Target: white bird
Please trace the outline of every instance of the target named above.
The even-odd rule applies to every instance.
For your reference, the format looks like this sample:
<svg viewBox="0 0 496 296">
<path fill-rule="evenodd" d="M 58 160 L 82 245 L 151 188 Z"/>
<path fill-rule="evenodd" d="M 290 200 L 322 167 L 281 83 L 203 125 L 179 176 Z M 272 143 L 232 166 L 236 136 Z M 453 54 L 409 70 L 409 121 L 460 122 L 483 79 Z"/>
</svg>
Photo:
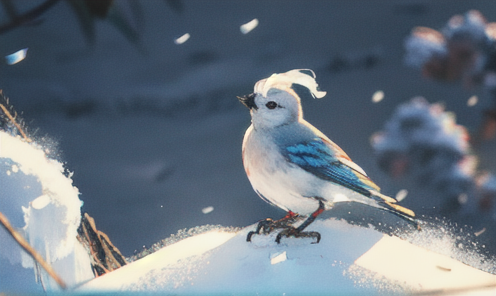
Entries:
<svg viewBox="0 0 496 296">
<path fill-rule="evenodd" d="M 307 69 L 297 69 L 271 76 L 256 83 L 252 94 L 237 98 L 251 111 L 252 123 L 245 133 L 242 149 L 243 162 L 246 173 L 255 192 L 265 201 L 287 211 L 287 215 L 276 222 L 269 218 L 261 221 L 256 230 L 248 234 L 247 241 L 251 241 L 251 237 L 261 231 L 268 233 L 277 228 L 285 228 L 277 235 L 276 242 L 279 243 L 282 236 L 305 237 L 315 237 L 317 244 L 320 240 L 320 234 L 314 231 L 302 232 L 322 212 L 331 208 L 338 202 L 357 202 L 388 211 L 405 219 L 418 227 L 414 212 L 396 204 L 396 199 L 380 194 L 380 189 L 367 175 L 364 170 L 352 161 L 344 151 L 321 132 L 303 119 L 300 95 L 305 92 L 315 98 L 322 98 L 327 93 L 318 90 L 314 72 Z M 291 226 L 295 216 L 309 216 L 299 227 Z"/>
</svg>

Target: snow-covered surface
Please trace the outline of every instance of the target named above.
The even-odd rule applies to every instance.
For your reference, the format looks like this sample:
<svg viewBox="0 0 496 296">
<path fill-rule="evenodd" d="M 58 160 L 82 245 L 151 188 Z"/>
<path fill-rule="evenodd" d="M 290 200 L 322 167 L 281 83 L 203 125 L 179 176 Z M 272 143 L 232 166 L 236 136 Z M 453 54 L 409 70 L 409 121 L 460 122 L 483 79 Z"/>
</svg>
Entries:
<svg viewBox="0 0 496 296">
<path fill-rule="evenodd" d="M 151 291 L 185 295 L 189 294 L 234 295 L 339 295 L 360 294 L 364 295 L 407 294 L 414 292 L 432 293 L 460 291 L 463 296 L 476 292 L 480 295 L 493 295 L 496 291 L 496 276 L 478 269 L 489 266 L 479 261 L 474 268 L 449 257 L 426 249 L 394 236 L 386 235 L 371 228 L 359 227 L 333 219 L 315 221 L 311 228 L 323 234 L 320 244 L 311 244 L 313 239 L 285 238 L 279 245 L 274 241 L 275 234 L 254 236 L 252 242 L 246 242 L 246 234 L 256 226 L 250 226 L 236 233 L 222 232 L 221 228 L 185 239 L 110 273 L 95 279 L 79 287 L 77 292 L 132 291 Z M 420 235 L 432 244 L 446 244 L 446 239 L 435 238 L 437 230 L 427 228 L 425 233 Z M 465 260 L 479 260 L 476 255 L 465 255 Z M 461 254 L 454 246 L 448 246 L 451 252 Z"/>
<path fill-rule="evenodd" d="M 71 178 L 64 175 L 63 165 L 57 161 L 48 158 L 45 154 L 49 148 L 26 142 L 22 138 L 13 136 L 0 130 L 0 182 L 1 186 L 0 195 L 0 210 L 46 261 L 53 266 L 56 272 L 61 275 L 66 284 L 70 286 L 93 277 L 87 252 L 80 244 L 76 238 L 81 216 L 80 211 L 81 203 L 77 188 L 73 186 Z M 41 291 L 41 285 L 35 286 L 34 260 L 22 250 L 8 234 L 4 228 L 0 227 L 0 291 L 22 290 L 29 291 Z M 43 271 L 39 271 L 39 279 L 47 290 L 58 290 L 58 285 Z M 31 275 L 25 278 L 24 268 L 29 268 Z"/>
</svg>

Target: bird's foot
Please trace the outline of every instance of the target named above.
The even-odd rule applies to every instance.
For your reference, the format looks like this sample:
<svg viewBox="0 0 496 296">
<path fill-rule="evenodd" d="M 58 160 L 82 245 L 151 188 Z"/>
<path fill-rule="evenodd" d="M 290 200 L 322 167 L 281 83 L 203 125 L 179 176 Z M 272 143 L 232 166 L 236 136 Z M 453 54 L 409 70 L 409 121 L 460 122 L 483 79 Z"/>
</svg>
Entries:
<svg viewBox="0 0 496 296">
<path fill-rule="evenodd" d="M 250 231 L 247 236 L 247 241 L 250 242 L 253 235 L 262 233 L 265 234 L 270 234 L 273 230 L 278 229 L 282 229 L 280 228 L 286 229 L 295 228 L 291 226 L 296 220 L 298 214 L 293 213 L 289 212 L 285 217 L 279 220 L 274 221 L 273 219 L 269 218 L 264 219 L 259 222 L 255 231 Z"/>
<path fill-rule="evenodd" d="M 301 237 L 305 238 L 309 237 L 316 238 L 316 241 L 312 242 L 312 244 L 316 244 L 320 242 L 321 236 L 319 232 L 312 231 L 306 232 L 299 230 L 299 228 L 295 228 L 291 226 L 291 227 L 285 229 L 278 234 L 275 241 L 279 244 L 281 239 L 283 236 L 288 237 L 302 238 Z"/>
</svg>

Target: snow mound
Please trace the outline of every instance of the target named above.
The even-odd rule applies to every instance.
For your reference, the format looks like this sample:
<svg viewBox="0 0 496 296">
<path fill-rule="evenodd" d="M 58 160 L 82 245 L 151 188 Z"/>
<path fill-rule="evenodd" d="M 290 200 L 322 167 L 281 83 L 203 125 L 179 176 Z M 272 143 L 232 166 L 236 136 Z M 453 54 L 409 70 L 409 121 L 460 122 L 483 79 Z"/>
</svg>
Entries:
<svg viewBox="0 0 496 296">
<path fill-rule="evenodd" d="M 29 142 L 0 130 L 0 182 L 2 186 L 0 193 L 0 209 L 13 225 L 24 237 L 62 277 L 69 286 L 93 277 L 90 267 L 89 258 L 86 251 L 77 240 L 77 229 L 81 219 L 80 208 L 82 203 L 78 196 L 78 189 L 72 185 L 72 179 L 65 175 L 63 165 L 59 162 L 46 156 L 46 148 L 39 146 L 33 142 Z M 4 228 L 0 226 L 0 260 L 8 260 L 9 264 L 2 266 L 2 275 L 9 274 L 0 277 L 0 287 L 7 290 L 23 288 L 27 279 L 16 276 L 22 268 L 34 268 L 36 273 L 44 288 L 49 290 L 58 289 L 58 285 L 43 271 L 39 272 L 40 268 L 34 264 L 33 259 L 24 252 L 7 233 Z M 32 276 L 28 282 L 32 282 Z"/>
<path fill-rule="evenodd" d="M 413 292 L 469 288 L 496 284 L 496 276 L 464 264 L 449 257 L 417 246 L 397 237 L 386 235 L 374 229 L 350 225 L 346 222 L 333 219 L 316 220 L 312 225 L 312 231 L 318 231 L 323 235 L 320 244 L 312 244 L 312 238 L 284 238 L 280 244 L 275 243 L 276 233 L 252 236 L 252 242 L 246 242 L 246 234 L 257 226 L 252 225 L 237 232 L 227 232 L 220 228 L 189 237 L 110 273 L 95 279 L 78 288 L 76 292 L 147 291 L 181 294 L 284 295 L 323 294 L 332 295 L 365 294 L 363 295 L 404 294 Z M 433 238 L 438 229 L 417 232 L 413 236 L 416 240 Z M 452 242 L 440 237 L 437 242 L 453 250 Z"/>
</svg>

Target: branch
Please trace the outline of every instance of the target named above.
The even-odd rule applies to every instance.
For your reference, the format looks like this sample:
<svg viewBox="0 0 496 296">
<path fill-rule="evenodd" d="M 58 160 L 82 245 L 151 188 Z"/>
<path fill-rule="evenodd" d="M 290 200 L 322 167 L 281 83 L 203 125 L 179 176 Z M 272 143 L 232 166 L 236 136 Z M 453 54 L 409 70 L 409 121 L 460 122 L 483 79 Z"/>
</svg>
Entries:
<svg viewBox="0 0 496 296">
<path fill-rule="evenodd" d="M 6 217 L 0 212 L 0 222 L 7 231 L 22 248 L 38 263 L 44 268 L 47 272 L 57 283 L 63 290 L 67 289 L 65 282 L 58 276 L 54 270 L 43 258 L 23 237 L 22 235 L 15 231 Z"/>
<path fill-rule="evenodd" d="M 0 104 L 0 108 L 11 122 L 15 126 L 22 136 L 27 142 L 32 142 L 32 141 L 26 134 L 23 130 L 22 128 L 17 122 L 15 118 L 17 116 L 16 113 L 13 117 L 12 115 L 6 107 L 2 104 Z M 0 90 L 0 94 L 1 96 L 1 92 Z"/>
</svg>

